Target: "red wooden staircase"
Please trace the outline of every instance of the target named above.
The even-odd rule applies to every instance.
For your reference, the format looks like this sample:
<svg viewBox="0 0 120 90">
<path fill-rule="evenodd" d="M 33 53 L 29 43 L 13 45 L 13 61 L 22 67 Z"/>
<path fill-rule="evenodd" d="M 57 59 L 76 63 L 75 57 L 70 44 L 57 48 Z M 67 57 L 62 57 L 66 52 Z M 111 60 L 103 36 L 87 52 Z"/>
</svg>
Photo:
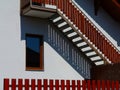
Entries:
<svg viewBox="0 0 120 90">
<path fill-rule="evenodd" d="M 28 0 L 24 6 L 22 6 L 22 14 L 25 15 L 34 16 L 38 17 L 38 15 L 39 14 L 41 15 L 39 12 L 42 12 L 43 17 L 45 13 L 47 13 L 47 16 L 43 18 L 49 18 L 59 29 L 60 30 L 73 42 L 76 46 L 82 50 L 82 52 L 86 54 L 86 56 L 90 58 L 95 64 L 105 62 L 102 64 L 109 63 L 119 63 L 120 61 L 120 56 L 119 51 L 112 43 L 92 22 L 77 6 L 72 0 Z M 37 13 L 39 13 L 37 14 L 33 14 L 33 11 Z M 48 14 L 47 12 L 49 12 Z"/>
</svg>

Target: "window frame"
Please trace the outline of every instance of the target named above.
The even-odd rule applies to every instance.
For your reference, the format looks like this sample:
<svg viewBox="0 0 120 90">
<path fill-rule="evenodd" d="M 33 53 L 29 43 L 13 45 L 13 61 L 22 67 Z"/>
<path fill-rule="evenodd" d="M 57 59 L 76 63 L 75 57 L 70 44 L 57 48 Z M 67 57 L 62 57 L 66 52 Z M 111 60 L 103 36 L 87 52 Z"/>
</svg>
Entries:
<svg viewBox="0 0 120 90">
<path fill-rule="evenodd" d="M 39 55 L 40 53 L 39 57 L 40 61 L 40 67 L 27 67 L 27 41 L 26 41 L 26 48 L 25 46 L 26 50 L 26 62 L 25 63 L 26 67 L 26 71 L 43 71 L 44 69 L 44 47 L 43 43 L 44 45 L 43 39 L 43 35 L 31 34 L 26 34 L 25 40 L 28 40 L 27 39 L 27 37 L 34 37 L 32 38 L 36 37 L 40 39 L 41 39 L 40 46 L 40 50 Z"/>
</svg>

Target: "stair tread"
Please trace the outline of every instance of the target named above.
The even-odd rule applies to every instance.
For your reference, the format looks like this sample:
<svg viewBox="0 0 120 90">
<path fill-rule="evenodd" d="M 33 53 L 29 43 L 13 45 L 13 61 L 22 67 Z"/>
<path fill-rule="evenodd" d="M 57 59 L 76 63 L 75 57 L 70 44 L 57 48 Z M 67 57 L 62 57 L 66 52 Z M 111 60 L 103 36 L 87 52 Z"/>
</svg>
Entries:
<svg viewBox="0 0 120 90">
<path fill-rule="evenodd" d="M 98 56 L 97 54 L 95 54 L 87 57 L 92 58 Z"/>
<path fill-rule="evenodd" d="M 67 24 L 65 25 L 61 27 L 60 26 L 60 30 L 63 30 L 69 27 L 71 27 Z"/>
<path fill-rule="evenodd" d="M 77 34 L 71 37 L 68 38 L 73 39 L 79 37 L 79 35 Z"/>
<path fill-rule="evenodd" d="M 86 44 L 84 45 L 79 47 L 80 49 L 85 48 L 89 46 L 90 45 Z"/>
<path fill-rule="evenodd" d="M 70 30 L 66 32 L 63 34 L 67 35 L 74 32 L 73 30 Z"/>
<path fill-rule="evenodd" d="M 62 19 L 56 22 L 55 21 L 55 25 L 58 25 L 64 22 L 64 19 Z"/>
<path fill-rule="evenodd" d="M 98 59 L 98 60 L 93 61 L 94 63 L 98 62 L 103 61 L 102 59 Z"/>
<path fill-rule="evenodd" d="M 80 40 L 79 40 L 73 43 L 78 44 L 84 42 L 84 40 L 82 39 Z"/>
</svg>

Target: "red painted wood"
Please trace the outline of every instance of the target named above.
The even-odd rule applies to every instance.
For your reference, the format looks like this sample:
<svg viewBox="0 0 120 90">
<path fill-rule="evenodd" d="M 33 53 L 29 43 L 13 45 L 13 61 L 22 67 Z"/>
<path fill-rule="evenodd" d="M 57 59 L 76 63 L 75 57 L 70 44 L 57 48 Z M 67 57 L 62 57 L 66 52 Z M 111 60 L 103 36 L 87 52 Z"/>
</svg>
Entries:
<svg viewBox="0 0 120 90">
<path fill-rule="evenodd" d="M 4 90 L 9 90 L 9 79 L 4 79 Z"/>
<path fill-rule="evenodd" d="M 25 90 L 29 90 L 29 79 L 25 79 Z"/>
<path fill-rule="evenodd" d="M 66 89 L 69 90 L 70 90 L 70 80 L 66 80 Z"/>
<path fill-rule="evenodd" d="M 116 81 L 115 85 L 116 83 L 116 90 L 119 90 L 120 86 L 119 88 L 119 81 Z"/>
<path fill-rule="evenodd" d="M 77 90 L 81 90 L 81 81 L 79 80 L 77 80 Z"/>
<path fill-rule="evenodd" d="M 12 79 L 12 90 L 16 90 L 16 79 Z"/>
<path fill-rule="evenodd" d="M 50 90 L 53 90 L 53 86 L 54 88 L 53 84 L 53 80 L 50 80 Z"/>
<path fill-rule="evenodd" d="M 112 90 L 116 89 L 115 88 L 114 81 L 112 81 Z"/>
<path fill-rule="evenodd" d="M 65 81 L 63 80 L 61 80 L 61 90 L 65 90 Z"/>
<path fill-rule="evenodd" d="M 42 81 L 43 80 L 39 79 L 37 81 L 37 86 L 38 90 L 42 90 Z"/>
<path fill-rule="evenodd" d="M 35 86 L 36 88 L 35 83 L 35 79 L 32 79 L 31 82 L 31 86 L 32 90 L 35 90 Z"/>
<path fill-rule="evenodd" d="M 91 90 L 91 84 L 90 80 L 87 80 L 87 90 Z"/>
<path fill-rule="evenodd" d="M 59 80 L 55 80 L 55 90 L 59 90 Z"/>
<path fill-rule="evenodd" d="M 106 85 L 107 86 L 107 90 L 110 90 L 110 81 L 108 79 Z"/>
<path fill-rule="evenodd" d="M 96 90 L 96 85 L 95 80 L 92 80 L 92 90 Z"/>
<path fill-rule="evenodd" d="M 86 90 L 86 81 L 82 80 L 82 90 Z"/>
<path fill-rule="evenodd" d="M 48 88 L 48 81 L 49 80 L 45 79 L 43 81 L 44 85 L 43 83 L 44 86 L 44 90 L 47 90 Z"/>
<path fill-rule="evenodd" d="M 105 90 L 105 82 L 106 81 L 102 80 L 102 90 Z"/>
<path fill-rule="evenodd" d="M 97 82 L 97 90 L 101 90 L 101 84 L 99 79 Z"/>
<path fill-rule="evenodd" d="M 76 88 L 75 84 L 76 86 L 75 81 L 75 80 L 72 80 L 72 90 L 75 90 Z"/>
<path fill-rule="evenodd" d="M 18 79 L 18 90 L 23 90 L 23 79 Z"/>
</svg>

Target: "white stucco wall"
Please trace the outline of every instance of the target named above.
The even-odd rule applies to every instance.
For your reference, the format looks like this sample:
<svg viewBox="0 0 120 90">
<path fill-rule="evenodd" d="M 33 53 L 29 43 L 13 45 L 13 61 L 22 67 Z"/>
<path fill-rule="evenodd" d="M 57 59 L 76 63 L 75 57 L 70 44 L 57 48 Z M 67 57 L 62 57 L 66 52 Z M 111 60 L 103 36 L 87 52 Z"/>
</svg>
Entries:
<svg viewBox="0 0 120 90">
<path fill-rule="evenodd" d="M 35 18 L 28 19 L 20 17 L 20 0 L 3 0 L 1 4 L 0 2 L 0 90 L 3 90 L 3 79 L 6 78 L 35 78 L 44 79 L 42 78 L 51 79 L 83 79 L 83 77 L 78 74 L 60 55 L 46 42 L 44 42 L 44 71 L 25 71 L 25 36 L 24 38 L 25 33 L 43 34 L 45 39 L 47 38 L 46 31 L 47 33 L 47 23 L 45 22 L 43 22 L 39 19 L 33 19 Z"/>
</svg>

